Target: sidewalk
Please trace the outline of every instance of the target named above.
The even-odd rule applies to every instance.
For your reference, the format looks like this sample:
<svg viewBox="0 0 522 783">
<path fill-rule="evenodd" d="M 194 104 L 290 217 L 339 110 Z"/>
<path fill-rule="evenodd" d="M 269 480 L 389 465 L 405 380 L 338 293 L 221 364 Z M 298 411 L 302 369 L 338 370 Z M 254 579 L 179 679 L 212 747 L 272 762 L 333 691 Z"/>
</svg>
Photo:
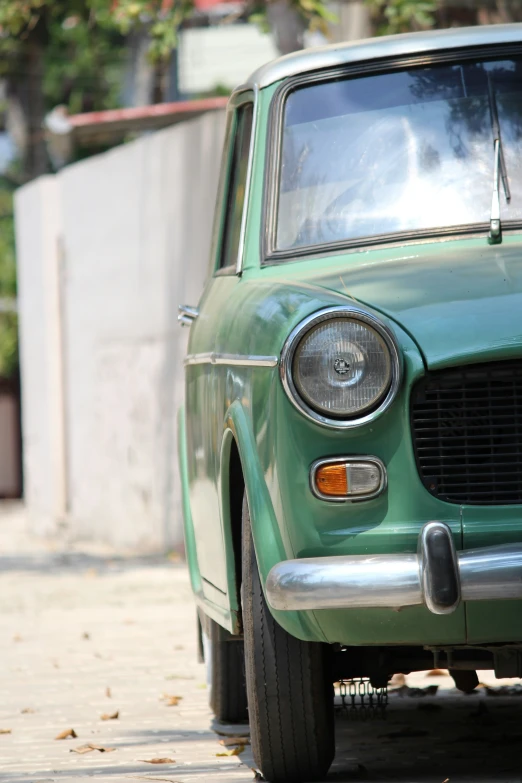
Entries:
<svg viewBox="0 0 522 783">
<path fill-rule="evenodd" d="M 254 776 L 249 746 L 240 756 L 218 756 L 226 750 L 211 727 L 204 668 L 196 659 L 195 611 L 185 566 L 162 558 L 119 557 L 101 548 L 71 548 L 59 543 L 43 545 L 24 535 L 21 511 L 0 508 L 0 730 L 11 732 L 0 734 L 0 782 L 5 783 L 79 783 L 93 779 L 102 783 L 151 780 L 175 783 L 252 783 Z M 338 753 L 329 780 L 339 783 L 367 780 L 390 780 L 399 783 L 459 783 L 505 783 L 522 780 L 520 763 L 522 697 L 491 695 L 485 688 L 468 697 L 456 692 L 449 677 L 408 676 L 407 687 L 391 695 L 387 721 L 354 722 L 339 713 L 336 723 Z M 88 744 L 98 745 L 107 751 L 70 752 Z M 56 735 L 73 728 L 77 737 L 57 741 Z M 427 695 L 426 687 L 439 685 L 437 695 Z M 167 763 L 151 764 L 152 759 L 173 759 Z M 117 718 L 102 721 L 101 716 L 117 714 Z M 491 674 L 481 678 L 497 685 Z"/>
<path fill-rule="evenodd" d="M 222 783 L 252 781 L 254 773 L 235 756 L 219 758 L 216 754 L 224 751 L 210 725 L 204 666 L 196 662 L 195 610 L 185 567 L 162 558 L 122 558 L 93 547 L 77 551 L 34 541 L 24 535 L 23 521 L 8 509 L 0 515 L 0 729 L 12 732 L 0 735 L 0 781 L 23 783 L 74 783 L 94 777 L 101 782 L 151 778 L 181 781 L 212 780 Z M 115 750 L 80 754 L 70 751 L 89 743 Z M 55 740 L 57 734 L 73 728 L 78 738 Z M 145 763 L 157 758 L 172 758 L 175 763 L 161 764 Z M 167 696 L 181 696 L 178 706 L 169 706 Z M 99 716 L 118 712 L 118 718 L 103 721 Z M 14 534 L 8 536 L 7 521 Z"/>
</svg>

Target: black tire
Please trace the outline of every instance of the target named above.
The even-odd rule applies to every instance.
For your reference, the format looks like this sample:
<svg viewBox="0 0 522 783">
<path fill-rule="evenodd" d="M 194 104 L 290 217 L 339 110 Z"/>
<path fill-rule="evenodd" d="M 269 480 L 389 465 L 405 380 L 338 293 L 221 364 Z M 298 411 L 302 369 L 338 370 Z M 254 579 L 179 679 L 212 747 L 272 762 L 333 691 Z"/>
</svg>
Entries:
<svg viewBox="0 0 522 783">
<path fill-rule="evenodd" d="M 209 684 L 210 691 L 209 698 L 209 704 L 218 722 L 236 724 L 248 722 L 248 715 L 244 665 L 244 646 L 242 640 L 233 639 L 228 632 L 211 619 L 207 618 L 205 624 L 209 635 L 206 641 L 206 658 L 205 662 L 210 669 Z"/>
<path fill-rule="evenodd" d="M 271 783 L 302 783 L 324 779 L 335 755 L 333 685 L 327 666 L 328 646 L 318 643 L 304 642 L 288 634 L 273 620 L 266 603 L 261 585 L 251 533 L 248 505 L 245 497 L 243 505 L 243 563 L 242 604 L 245 650 L 245 665 L 252 748 L 255 761 L 265 779 Z"/>
</svg>

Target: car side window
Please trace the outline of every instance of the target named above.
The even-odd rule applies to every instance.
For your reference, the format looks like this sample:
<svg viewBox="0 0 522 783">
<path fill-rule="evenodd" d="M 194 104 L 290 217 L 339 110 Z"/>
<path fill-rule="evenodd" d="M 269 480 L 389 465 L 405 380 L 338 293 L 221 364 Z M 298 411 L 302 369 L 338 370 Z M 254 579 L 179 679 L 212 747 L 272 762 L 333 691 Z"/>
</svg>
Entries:
<svg viewBox="0 0 522 783">
<path fill-rule="evenodd" d="M 237 263 L 246 186 L 248 164 L 253 116 L 253 103 L 241 105 L 237 111 L 236 124 L 225 205 L 225 214 L 223 226 L 220 260 L 219 268 L 235 267 Z"/>
</svg>

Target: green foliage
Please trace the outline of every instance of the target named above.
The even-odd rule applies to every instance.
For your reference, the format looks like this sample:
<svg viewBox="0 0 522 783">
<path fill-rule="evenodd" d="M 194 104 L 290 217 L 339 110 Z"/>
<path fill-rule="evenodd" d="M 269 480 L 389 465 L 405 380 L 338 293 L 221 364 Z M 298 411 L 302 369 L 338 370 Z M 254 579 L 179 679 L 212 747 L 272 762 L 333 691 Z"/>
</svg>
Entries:
<svg viewBox="0 0 522 783">
<path fill-rule="evenodd" d="M 10 299 L 16 297 L 16 272 L 14 226 L 12 198 L 12 193 L 7 189 L 0 189 L 0 299 Z M 18 341 L 17 318 L 16 313 L 0 313 L 0 376 L 9 377 L 15 372 L 18 366 Z"/>
<path fill-rule="evenodd" d="M 438 0 L 366 0 L 367 5 L 373 10 L 375 15 L 383 20 L 378 29 L 378 34 L 388 34 L 406 32 L 415 30 L 432 28 L 435 24 L 435 14 L 439 6 Z"/>
<path fill-rule="evenodd" d="M 16 271 L 14 225 L 13 206 L 12 194 L 9 189 L 2 188 L 0 191 L 0 298 L 16 297 Z"/>
<path fill-rule="evenodd" d="M 0 377 L 9 378 L 13 376 L 18 368 L 18 321 L 16 313 L 0 313 Z"/>
</svg>

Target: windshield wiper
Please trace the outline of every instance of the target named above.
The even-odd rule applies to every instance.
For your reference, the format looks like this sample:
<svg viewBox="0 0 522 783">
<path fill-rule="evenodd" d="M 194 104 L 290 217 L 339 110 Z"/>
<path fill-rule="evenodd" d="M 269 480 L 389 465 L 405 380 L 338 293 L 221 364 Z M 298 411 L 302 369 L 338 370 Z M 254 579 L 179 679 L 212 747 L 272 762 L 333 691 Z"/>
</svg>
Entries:
<svg viewBox="0 0 522 783">
<path fill-rule="evenodd" d="M 500 207 L 500 177 L 502 179 L 506 200 L 508 204 L 511 199 L 511 195 L 502 142 L 496 97 L 490 74 L 488 74 L 488 95 L 492 129 L 494 141 L 494 183 L 490 223 L 490 232 L 488 238 L 489 244 L 497 244 L 502 242 L 502 237 Z"/>
</svg>

